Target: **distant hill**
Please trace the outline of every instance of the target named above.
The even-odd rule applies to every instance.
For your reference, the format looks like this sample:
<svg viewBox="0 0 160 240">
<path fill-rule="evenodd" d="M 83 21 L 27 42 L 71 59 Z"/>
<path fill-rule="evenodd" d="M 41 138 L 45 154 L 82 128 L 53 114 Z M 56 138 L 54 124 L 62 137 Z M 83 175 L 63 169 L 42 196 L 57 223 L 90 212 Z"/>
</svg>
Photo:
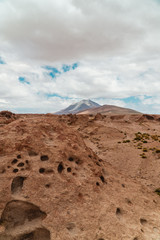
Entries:
<svg viewBox="0 0 160 240">
<path fill-rule="evenodd" d="M 140 114 L 140 112 L 127 108 L 119 107 L 112 105 L 102 105 L 104 106 L 97 107 L 93 109 L 88 109 L 84 111 L 79 112 L 78 114 L 95 114 L 100 113 L 105 115 L 110 114 Z"/>
<path fill-rule="evenodd" d="M 65 109 L 62 110 L 55 113 L 56 114 L 60 115 L 65 114 L 75 114 L 79 112 L 86 111 L 84 110 L 100 107 L 100 105 L 95 102 L 94 102 L 90 100 L 83 100 L 81 101 L 71 105 Z"/>
</svg>

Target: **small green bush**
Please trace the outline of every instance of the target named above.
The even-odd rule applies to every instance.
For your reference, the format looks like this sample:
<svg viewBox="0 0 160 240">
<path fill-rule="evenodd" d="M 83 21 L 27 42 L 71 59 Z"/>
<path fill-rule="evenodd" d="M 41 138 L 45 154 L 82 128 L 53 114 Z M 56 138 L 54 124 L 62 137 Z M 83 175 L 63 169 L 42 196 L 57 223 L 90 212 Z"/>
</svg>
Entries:
<svg viewBox="0 0 160 240">
<path fill-rule="evenodd" d="M 147 156 L 143 153 L 139 155 L 142 157 L 140 158 L 147 158 Z"/>
<path fill-rule="evenodd" d="M 131 141 L 129 140 L 123 140 L 123 143 L 129 143 Z"/>
<path fill-rule="evenodd" d="M 143 152 L 148 152 L 147 148 L 143 148 Z"/>
<path fill-rule="evenodd" d="M 154 141 L 158 141 L 159 140 L 157 135 L 152 135 L 151 137 Z"/>
</svg>

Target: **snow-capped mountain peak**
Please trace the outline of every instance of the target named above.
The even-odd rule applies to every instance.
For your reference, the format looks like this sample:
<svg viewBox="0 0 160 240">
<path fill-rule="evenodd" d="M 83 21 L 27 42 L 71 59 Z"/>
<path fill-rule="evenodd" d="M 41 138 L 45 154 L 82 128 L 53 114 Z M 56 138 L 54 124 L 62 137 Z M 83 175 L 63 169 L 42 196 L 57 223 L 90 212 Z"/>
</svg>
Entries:
<svg viewBox="0 0 160 240">
<path fill-rule="evenodd" d="M 75 114 L 82 111 L 92 108 L 99 107 L 100 105 L 90 100 L 81 100 L 81 101 L 71 105 L 65 109 L 55 113 L 56 114 L 71 114 L 69 113 Z"/>
</svg>

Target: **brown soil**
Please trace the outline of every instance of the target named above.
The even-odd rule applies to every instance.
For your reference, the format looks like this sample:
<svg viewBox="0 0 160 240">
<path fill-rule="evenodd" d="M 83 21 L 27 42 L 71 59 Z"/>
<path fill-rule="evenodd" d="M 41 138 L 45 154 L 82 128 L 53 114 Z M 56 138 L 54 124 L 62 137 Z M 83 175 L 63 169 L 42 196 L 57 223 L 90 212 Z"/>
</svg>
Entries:
<svg viewBox="0 0 160 240">
<path fill-rule="evenodd" d="M 160 220 L 159 216 L 160 208 L 159 184 L 160 170 L 160 115 L 113 115 L 109 116 L 101 115 L 69 115 L 65 116 L 45 115 L 12 115 L 0 114 L 0 236 L 0 240 L 104 240 L 160 240 Z"/>
</svg>

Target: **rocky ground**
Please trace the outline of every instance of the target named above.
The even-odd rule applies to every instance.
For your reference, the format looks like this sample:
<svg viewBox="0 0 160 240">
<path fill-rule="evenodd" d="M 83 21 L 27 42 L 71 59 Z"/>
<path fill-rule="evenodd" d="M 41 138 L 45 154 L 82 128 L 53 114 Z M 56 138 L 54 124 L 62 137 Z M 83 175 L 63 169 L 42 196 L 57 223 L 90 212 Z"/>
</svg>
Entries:
<svg viewBox="0 0 160 240">
<path fill-rule="evenodd" d="M 160 173 L 160 115 L 115 115 L 107 116 L 99 114 L 95 115 L 66 115 L 58 116 L 49 114 L 43 115 L 16 115 L 9 112 L 0 112 L 0 240 L 118 240 L 160 240 L 160 185 L 159 181 Z"/>
</svg>

